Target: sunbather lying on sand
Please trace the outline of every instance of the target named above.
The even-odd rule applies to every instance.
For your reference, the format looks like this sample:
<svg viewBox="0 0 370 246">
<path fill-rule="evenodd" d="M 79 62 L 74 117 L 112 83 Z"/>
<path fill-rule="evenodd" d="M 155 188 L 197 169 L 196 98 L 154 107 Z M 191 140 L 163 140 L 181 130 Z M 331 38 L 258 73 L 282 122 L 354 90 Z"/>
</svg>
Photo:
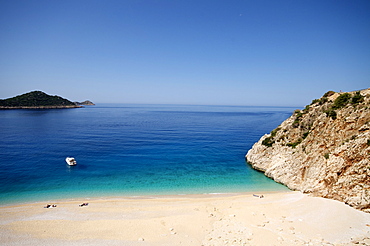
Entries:
<svg viewBox="0 0 370 246">
<path fill-rule="evenodd" d="M 253 194 L 253 196 L 261 198 L 265 198 L 264 197 L 263 195 L 258 196 L 260 195 Z"/>
<path fill-rule="evenodd" d="M 48 204 L 45 206 L 44 207 L 44 208 L 57 207 L 57 205 L 53 204 L 54 205 Z"/>
</svg>

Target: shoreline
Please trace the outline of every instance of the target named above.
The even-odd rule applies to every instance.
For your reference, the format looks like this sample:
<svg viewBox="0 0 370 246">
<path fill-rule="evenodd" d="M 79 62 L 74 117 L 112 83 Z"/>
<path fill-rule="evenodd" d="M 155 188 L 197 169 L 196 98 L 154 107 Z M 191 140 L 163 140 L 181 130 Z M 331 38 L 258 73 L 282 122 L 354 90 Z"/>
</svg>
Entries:
<svg viewBox="0 0 370 246">
<path fill-rule="evenodd" d="M 286 190 L 276 190 L 258 191 L 260 190 L 252 191 L 245 191 L 205 193 L 185 193 L 173 194 L 169 193 L 145 194 L 130 194 L 99 196 L 77 196 L 58 198 L 53 199 L 53 198 L 32 199 L 28 199 L 16 201 L 11 201 L 0 203 L 0 208 L 5 207 L 11 207 L 24 205 L 31 204 L 59 203 L 71 202 L 80 201 L 87 201 L 94 200 L 92 201 L 107 200 L 120 200 L 125 199 L 129 200 L 134 199 L 162 199 L 169 198 L 167 199 L 180 198 L 195 198 L 216 197 L 224 197 L 243 195 L 263 194 L 286 193 L 292 192 L 293 191 L 288 189 Z"/>
<path fill-rule="evenodd" d="M 43 208 L 48 201 L 5 206 L 0 207 L 0 244 L 9 245 L 36 245 L 40 244 L 65 245 L 187 245 L 303 245 L 311 243 L 311 245 L 348 245 L 352 242 L 370 242 L 370 214 L 356 210 L 340 202 L 323 198 L 308 196 L 296 191 L 262 192 L 173 195 L 112 197 L 54 200 L 57 207 Z M 90 203 L 86 206 L 79 207 L 79 203 Z M 253 194 L 264 195 L 263 199 L 252 195 Z"/>
<path fill-rule="evenodd" d="M 113 192 L 110 190 L 96 190 L 77 192 L 73 191 L 61 193 L 56 191 L 48 192 L 38 192 L 34 193 L 30 192 L 24 193 L 14 192 L 3 195 L 2 200 L 0 197 L 0 207 L 11 205 L 24 204 L 42 202 L 52 202 L 69 200 L 94 199 L 106 198 L 108 199 L 117 197 L 121 198 L 132 197 L 152 197 L 175 196 L 182 196 L 222 194 L 238 194 L 261 193 L 266 193 L 289 192 L 291 190 L 285 186 L 280 184 L 273 189 L 270 187 L 248 188 L 244 187 L 230 188 L 222 188 L 212 189 L 212 191 L 208 191 L 207 189 L 201 189 L 197 188 L 193 189 L 190 188 L 181 190 L 175 189 L 167 189 L 156 191 L 151 190 L 151 191 L 138 190 L 132 191 L 117 191 Z"/>
</svg>

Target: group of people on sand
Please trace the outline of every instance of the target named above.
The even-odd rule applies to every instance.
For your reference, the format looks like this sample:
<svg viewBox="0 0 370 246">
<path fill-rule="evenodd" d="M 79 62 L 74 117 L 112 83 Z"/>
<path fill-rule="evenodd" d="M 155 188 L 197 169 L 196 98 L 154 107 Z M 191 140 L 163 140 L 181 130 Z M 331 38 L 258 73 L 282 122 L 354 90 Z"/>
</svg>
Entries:
<svg viewBox="0 0 370 246">
<path fill-rule="evenodd" d="M 57 207 L 57 205 L 53 204 L 48 204 L 43 208 Z M 88 206 L 89 204 L 90 203 L 85 203 L 85 202 L 81 204 L 79 204 L 79 207 Z M 261 198 L 265 198 L 264 197 L 263 195 L 259 195 L 253 194 L 253 196 Z"/>
<path fill-rule="evenodd" d="M 57 205 L 53 204 L 48 204 L 45 206 L 43 207 L 46 208 L 57 207 Z M 89 203 L 81 203 L 83 204 L 79 204 L 79 207 L 88 206 Z"/>
</svg>

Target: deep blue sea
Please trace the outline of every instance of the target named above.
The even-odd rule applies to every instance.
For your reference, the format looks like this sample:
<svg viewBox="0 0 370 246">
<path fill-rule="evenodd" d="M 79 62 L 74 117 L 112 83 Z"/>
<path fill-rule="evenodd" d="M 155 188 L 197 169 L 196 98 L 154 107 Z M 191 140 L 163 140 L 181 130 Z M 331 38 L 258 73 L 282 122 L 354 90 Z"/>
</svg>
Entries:
<svg viewBox="0 0 370 246">
<path fill-rule="evenodd" d="M 20 110 L 0 110 L 0 204 L 53 200 L 68 198 L 88 198 L 92 197 L 191 194 L 243 192 L 254 191 L 277 191 L 288 189 L 254 170 L 246 163 L 244 156 L 251 147 L 264 134 L 269 132 L 291 115 L 295 108 L 264 107 L 205 106 L 154 105 L 100 104 L 77 109 Z M 68 166 L 65 161 L 66 156 L 73 156 L 77 161 L 77 166 Z"/>
</svg>

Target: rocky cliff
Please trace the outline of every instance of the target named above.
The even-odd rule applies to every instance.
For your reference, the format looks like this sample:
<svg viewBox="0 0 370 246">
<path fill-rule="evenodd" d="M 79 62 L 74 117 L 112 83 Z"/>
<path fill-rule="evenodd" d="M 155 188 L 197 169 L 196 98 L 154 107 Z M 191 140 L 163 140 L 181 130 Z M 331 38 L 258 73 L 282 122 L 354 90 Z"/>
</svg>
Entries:
<svg viewBox="0 0 370 246">
<path fill-rule="evenodd" d="M 248 152 L 246 156 L 247 161 L 256 169 L 262 171 L 269 177 L 293 190 L 297 190 L 317 196 L 339 200 L 366 212 L 370 212 L 370 89 L 346 93 L 327 92 L 321 99 L 315 100 L 303 110 L 297 110 L 286 120 L 269 134 L 264 135 Z"/>
</svg>

